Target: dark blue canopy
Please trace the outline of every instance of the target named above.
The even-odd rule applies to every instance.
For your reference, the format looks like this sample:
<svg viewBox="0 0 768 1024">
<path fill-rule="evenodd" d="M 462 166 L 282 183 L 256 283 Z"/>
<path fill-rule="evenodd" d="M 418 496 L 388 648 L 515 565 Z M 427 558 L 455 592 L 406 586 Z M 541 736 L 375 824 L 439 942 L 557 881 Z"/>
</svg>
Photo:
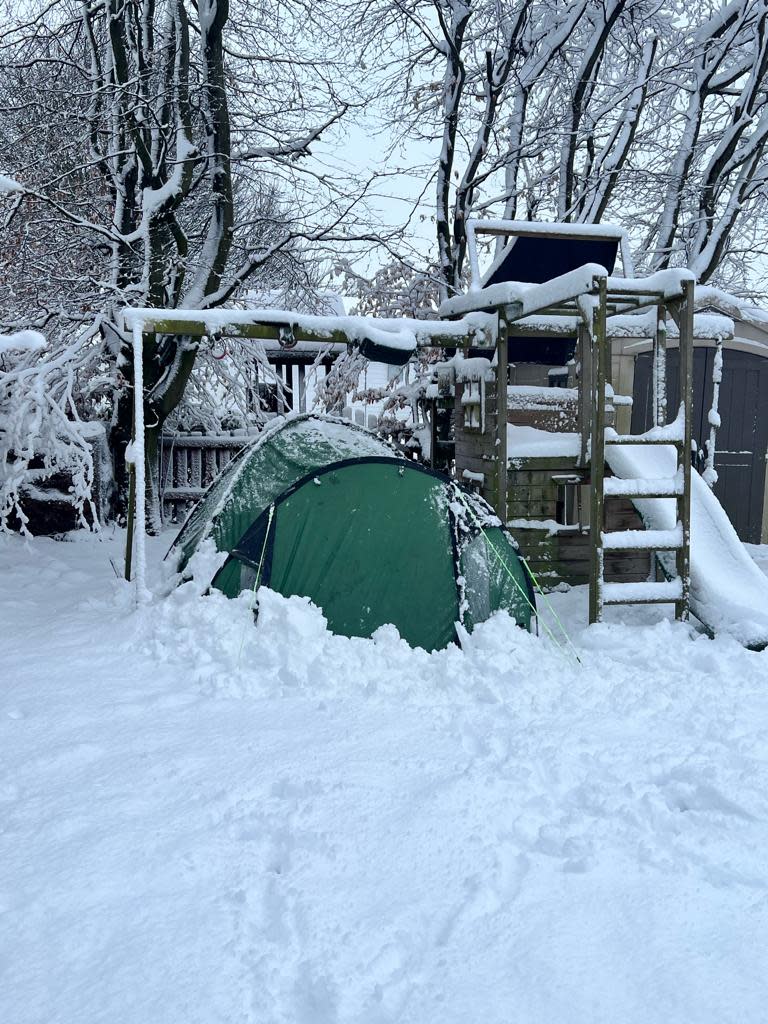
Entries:
<svg viewBox="0 0 768 1024">
<path fill-rule="evenodd" d="M 558 235 L 554 233 L 515 237 L 508 244 L 483 282 L 483 287 L 508 281 L 543 283 L 590 263 L 600 264 L 611 274 L 615 265 L 619 244 L 619 237 L 592 237 L 580 238 L 567 234 Z M 564 365 L 574 356 L 575 338 L 562 337 L 547 339 L 514 337 L 509 340 L 508 357 L 510 362 L 529 362 L 553 365 Z"/>
<path fill-rule="evenodd" d="M 500 260 L 483 283 L 484 287 L 494 284 L 511 281 L 542 283 L 569 272 L 589 263 L 595 263 L 605 267 L 610 274 L 614 270 L 620 239 L 599 237 L 587 238 L 576 238 L 569 235 L 553 236 L 555 235 L 538 235 L 516 237 L 505 247 Z"/>
</svg>

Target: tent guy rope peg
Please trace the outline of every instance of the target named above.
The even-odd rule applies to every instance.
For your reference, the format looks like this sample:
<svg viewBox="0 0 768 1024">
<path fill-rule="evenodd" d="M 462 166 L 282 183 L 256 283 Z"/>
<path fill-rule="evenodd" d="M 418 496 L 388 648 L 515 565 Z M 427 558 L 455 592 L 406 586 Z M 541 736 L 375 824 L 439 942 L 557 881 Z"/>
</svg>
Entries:
<svg viewBox="0 0 768 1024">
<path fill-rule="evenodd" d="M 262 572 L 275 510 L 275 506 L 273 502 L 269 508 L 267 524 L 263 544 L 255 577 L 249 600 L 249 611 L 252 615 L 256 615 L 257 592 L 261 582 Z M 244 623 L 239 646 L 237 664 L 240 667 L 246 632 L 246 624 Z"/>
</svg>

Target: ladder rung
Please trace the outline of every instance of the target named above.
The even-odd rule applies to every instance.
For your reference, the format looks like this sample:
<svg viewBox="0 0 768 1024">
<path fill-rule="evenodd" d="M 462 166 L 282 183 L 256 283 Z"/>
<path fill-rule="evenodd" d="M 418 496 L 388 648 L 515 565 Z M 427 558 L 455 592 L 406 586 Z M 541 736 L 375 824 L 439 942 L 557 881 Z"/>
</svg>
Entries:
<svg viewBox="0 0 768 1024">
<path fill-rule="evenodd" d="M 672 603 L 682 599 L 682 581 L 678 578 L 668 581 L 628 583 L 602 583 L 602 597 L 604 605 Z"/>
<path fill-rule="evenodd" d="M 674 478 L 667 478 L 653 479 L 609 477 L 604 479 L 604 496 L 609 497 L 625 497 L 629 498 L 640 497 L 678 497 L 683 495 L 683 483 Z"/>
<path fill-rule="evenodd" d="M 621 550 L 676 550 L 683 547 L 683 533 L 682 526 L 679 522 L 674 529 L 668 530 L 633 530 L 615 531 L 602 534 L 602 545 L 604 550 L 616 551 Z"/>
<path fill-rule="evenodd" d="M 606 445 L 637 445 L 674 446 L 679 448 L 684 442 L 679 439 L 646 438 L 641 435 L 631 435 L 626 435 L 606 436 L 605 441 Z"/>
</svg>

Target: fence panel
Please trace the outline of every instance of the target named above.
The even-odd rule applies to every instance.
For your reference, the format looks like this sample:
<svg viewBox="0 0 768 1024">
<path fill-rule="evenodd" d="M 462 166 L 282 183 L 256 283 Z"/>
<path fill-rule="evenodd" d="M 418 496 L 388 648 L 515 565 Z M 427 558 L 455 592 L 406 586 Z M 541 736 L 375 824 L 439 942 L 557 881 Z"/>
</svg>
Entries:
<svg viewBox="0 0 768 1024">
<path fill-rule="evenodd" d="M 252 440 L 252 435 L 212 435 L 191 434 L 187 435 L 163 435 L 160 454 L 160 489 L 163 518 L 165 522 L 175 523 L 183 521 L 191 508 L 202 496 L 208 487 L 240 449 Z"/>
</svg>

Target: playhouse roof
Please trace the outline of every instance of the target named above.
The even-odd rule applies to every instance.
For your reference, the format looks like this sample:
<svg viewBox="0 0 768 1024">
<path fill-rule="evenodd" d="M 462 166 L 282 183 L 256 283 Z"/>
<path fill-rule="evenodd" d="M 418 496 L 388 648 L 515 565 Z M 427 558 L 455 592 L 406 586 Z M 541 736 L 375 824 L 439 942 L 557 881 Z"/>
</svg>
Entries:
<svg viewBox="0 0 768 1024">
<path fill-rule="evenodd" d="M 620 251 L 624 277 L 632 277 L 634 272 L 628 235 L 620 225 L 608 223 L 591 224 L 470 218 L 467 223 L 467 240 L 471 277 L 471 291 L 507 281 L 515 281 L 539 284 L 572 271 L 588 263 L 599 264 L 612 273 Z M 488 235 L 507 239 L 489 268 L 481 275 L 479 268 L 477 245 L 477 235 Z"/>
<path fill-rule="evenodd" d="M 621 236 L 575 236 L 571 234 L 544 233 L 533 233 L 515 237 L 505 246 L 483 277 L 481 286 L 485 287 L 509 281 L 526 282 L 539 284 L 577 269 L 587 264 L 596 264 L 605 267 L 608 273 L 612 273 L 615 265 Z"/>
</svg>

